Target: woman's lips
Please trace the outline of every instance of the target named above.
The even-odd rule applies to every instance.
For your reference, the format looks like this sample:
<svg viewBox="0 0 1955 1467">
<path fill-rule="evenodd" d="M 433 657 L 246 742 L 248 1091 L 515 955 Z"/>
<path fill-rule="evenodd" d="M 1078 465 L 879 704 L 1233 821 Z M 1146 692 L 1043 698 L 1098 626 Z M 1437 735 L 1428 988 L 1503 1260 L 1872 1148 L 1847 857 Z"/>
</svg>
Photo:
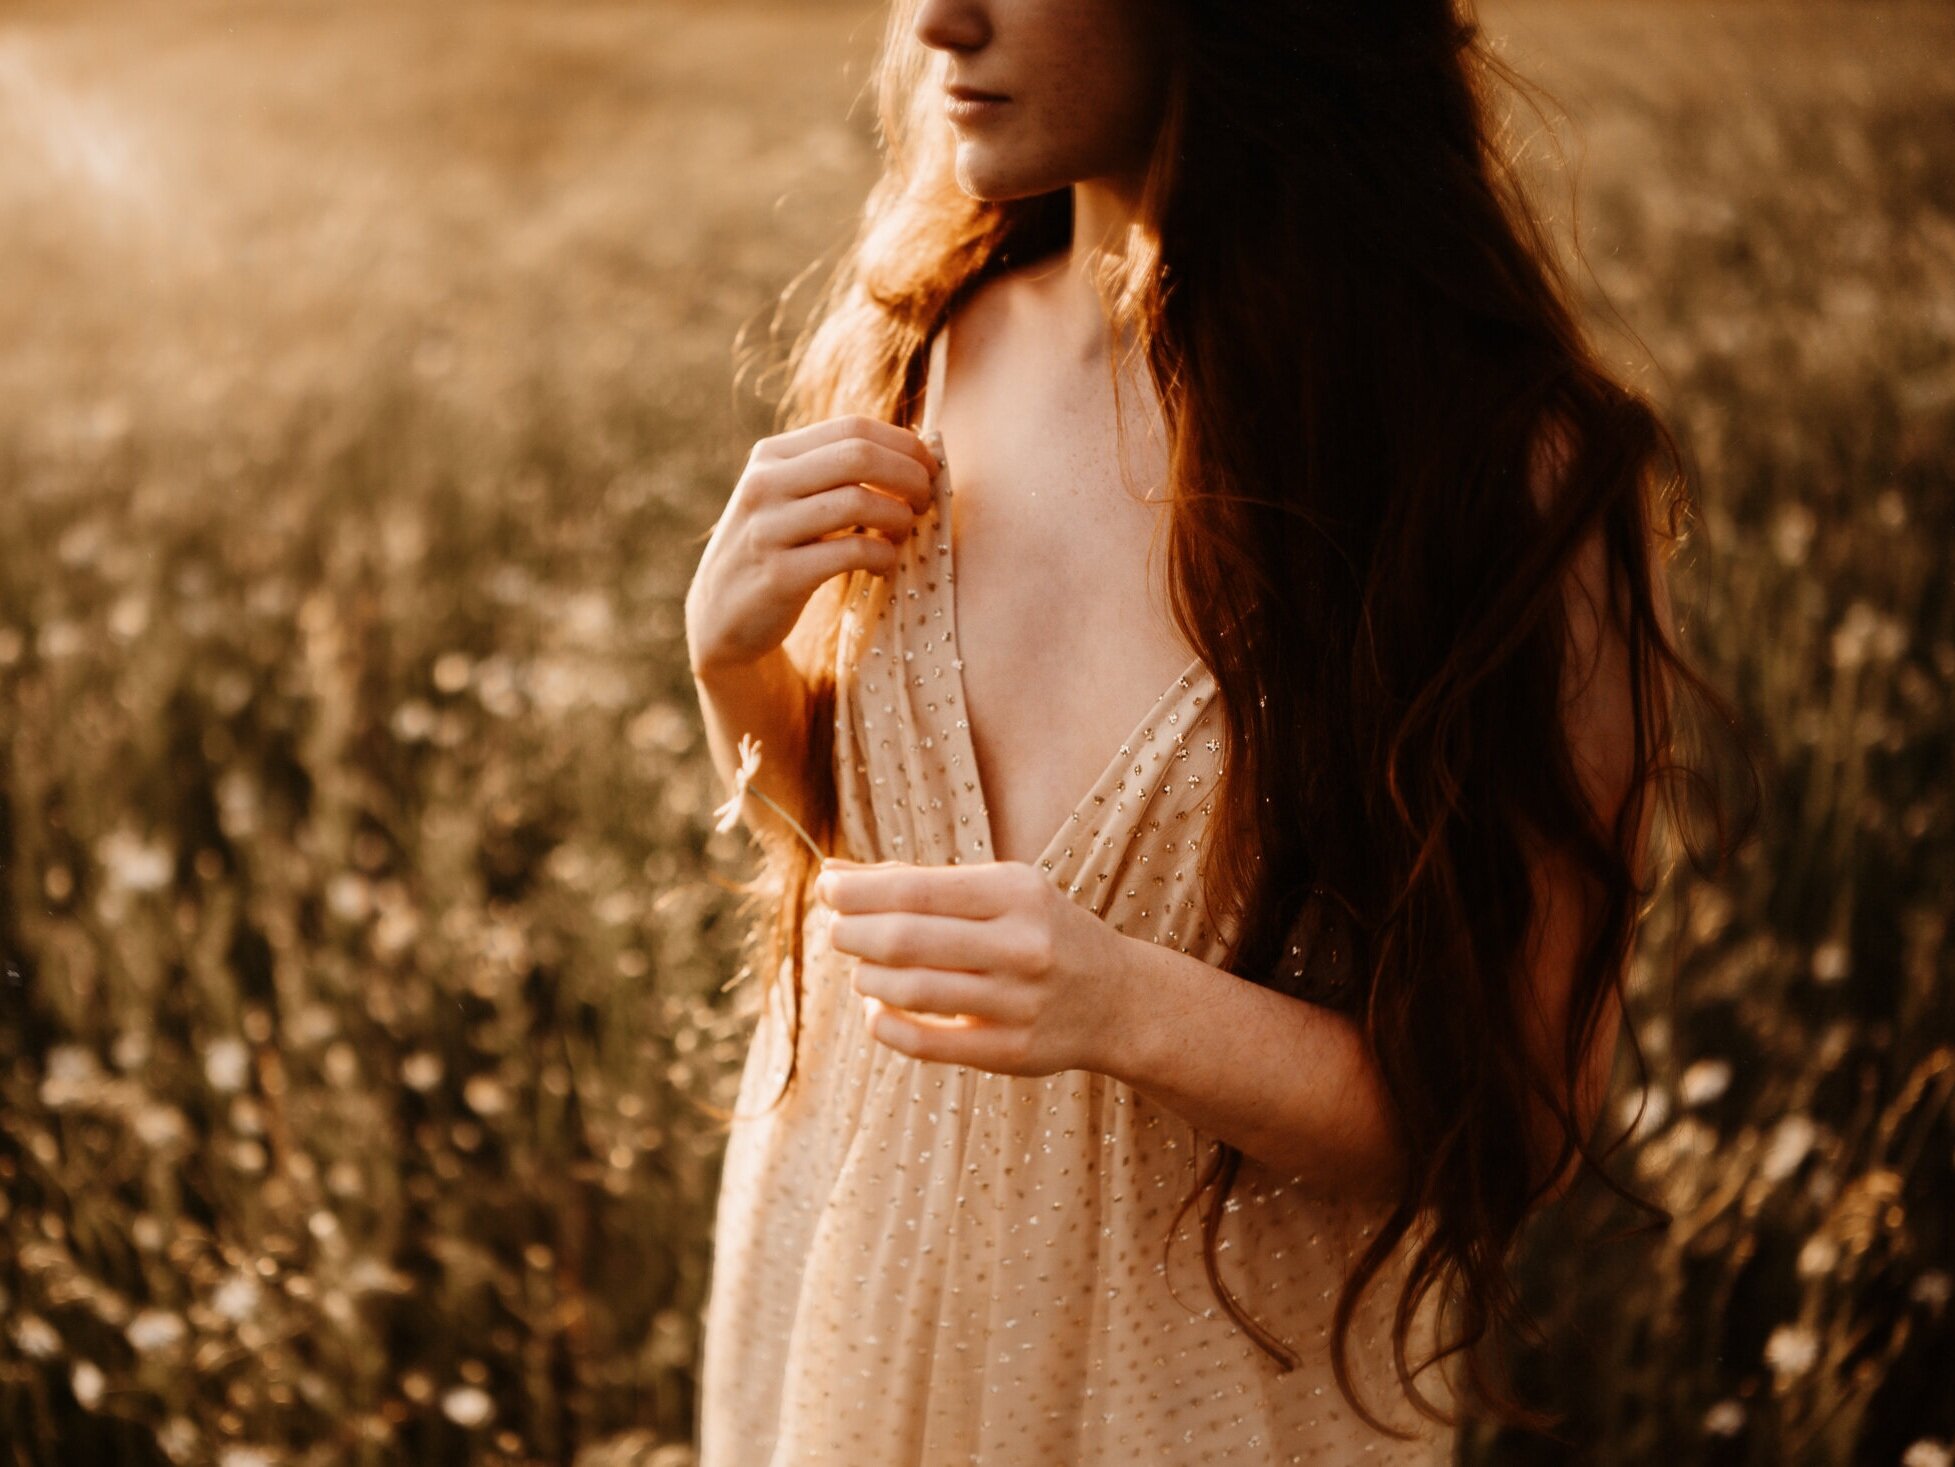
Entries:
<svg viewBox="0 0 1955 1467">
<path fill-rule="evenodd" d="M 953 123 L 976 123 L 989 120 L 998 115 L 1010 100 L 1005 97 L 968 91 L 963 92 L 947 92 L 944 103 L 945 114 Z"/>
</svg>

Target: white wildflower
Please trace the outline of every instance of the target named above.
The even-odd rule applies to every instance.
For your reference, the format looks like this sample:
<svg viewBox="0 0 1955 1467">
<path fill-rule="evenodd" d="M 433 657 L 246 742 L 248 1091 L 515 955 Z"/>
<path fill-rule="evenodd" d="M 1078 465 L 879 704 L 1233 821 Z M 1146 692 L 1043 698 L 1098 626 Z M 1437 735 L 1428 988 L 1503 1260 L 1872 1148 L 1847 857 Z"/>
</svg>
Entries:
<svg viewBox="0 0 1955 1467">
<path fill-rule="evenodd" d="M 182 1112 L 171 1106 L 147 1103 L 137 1110 L 133 1118 L 133 1129 L 138 1139 L 148 1146 L 158 1148 L 175 1145 L 186 1140 L 189 1135 L 189 1126 Z"/>
<path fill-rule="evenodd" d="M 1806 1157 L 1817 1137 L 1817 1128 L 1810 1118 L 1800 1112 L 1783 1116 L 1774 1128 L 1760 1164 L 1760 1172 L 1766 1181 L 1777 1182 L 1792 1174 Z"/>
<path fill-rule="evenodd" d="M 368 882 L 355 872 L 339 872 L 329 879 L 326 888 L 326 904 L 334 916 L 347 923 L 354 924 L 364 921 L 372 910 L 372 894 Z"/>
<path fill-rule="evenodd" d="M 1812 1367 L 1818 1357 L 1819 1341 L 1813 1330 L 1803 1325 L 1782 1325 L 1773 1330 L 1765 1345 L 1764 1360 L 1777 1377 L 1795 1377 L 1803 1374 Z"/>
<path fill-rule="evenodd" d="M 214 1291 L 210 1302 L 213 1309 L 221 1316 L 234 1323 L 242 1321 L 256 1311 L 261 1295 L 261 1286 L 250 1275 L 234 1271 Z"/>
<path fill-rule="evenodd" d="M 199 1439 L 195 1425 L 187 1416 L 171 1416 L 157 1431 L 157 1443 L 166 1456 L 173 1462 L 182 1463 L 189 1461 L 196 1452 Z"/>
<path fill-rule="evenodd" d="M 1662 1086 L 1652 1086 L 1644 1091 L 1628 1091 L 1617 1100 L 1617 1113 L 1620 1126 L 1626 1130 L 1633 1126 L 1637 1136 L 1647 1138 L 1661 1129 L 1670 1114 L 1670 1095 Z"/>
<path fill-rule="evenodd" d="M 734 775 L 733 790 L 728 800 L 714 811 L 716 832 L 723 833 L 730 830 L 738 822 L 743 802 L 747 794 L 751 793 L 779 815 L 790 826 L 819 861 L 825 855 L 813 839 L 793 816 L 762 791 L 749 788 L 760 763 L 760 742 L 748 734 L 743 734 L 739 743 L 739 762 Z"/>
<path fill-rule="evenodd" d="M 152 1051 L 151 1037 L 139 1029 L 126 1029 L 119 1032 L 111 1042 L 110 1055 L 116 1067 L 125 1072 L 141 1069 L 148 1060 Z"/>
<path fill-rule="evenodd" d="M 71 1373 L 71 1387 L 77 1403 L 87 1410 L 93 1411 L 100 1403 L 106 1387 L 106 1377 L 99 1367 L 90 1361 L 84 1360 L 77 1363 Z"/>
<path fill-rule="evenodd" d="M 458 1425 L 471 1428 L 484 1424 L 492 1417 L 494 1409 L 493 1402 L 487 1393 L 474 1386 L 461 1386 L 450 1389 L 442 1396 L 441 1406 L 444 1414 Z"/>
<path fill-rule="evenodd" d="M 1937 1439 L 1922 1438 L 1911 1444 L 1901 1457 L 1901 1467 L 1950 1467 L 1955 1458 L 1948 1444 Z"/>
<path fill-rule="evenodd" d="M 732 792 L 728 800 L 714 811 L 716 833 L 729 832 L 739 820 L 741 808 L 754 774 L 759 770 L 761 743 L 750 734 L 742 734 L 738 746 L 739 762 L 734 772 Z"/>
<path fill-rule="evenodd" d="M 1796 1273 L 1803 1278 L 1814 1278 L 1823 1276 L 1831 1272 L 1838 1262 L 1839 1249 L 1837 1243 L 1825 1233 L 1815 1233 L 1802 1246 L 1795 1265 Z"/>
<path fill-rule="evenodd" d="M 45 1058 L 48 1077 L 70 1083 L 79 1083 L 97 1078 L 100 1073 L 100 1066 L 92 1050 L 82 1045 L 70 1043 L 61 1043 L 50 1047 Z"/>
<path fill-rule="evenodd" d="M 1812 510 L 1801 504 L 1788 504 L 1781 507 L 1773 522 L 1770 533 L 1774 551 L 1781 563 L 1790 568 L 1804 564 L 1817 528 L 1817 519 Z"/>
<path fill-rule="evenodd" d="M 207 1080 L 214 1089 L 227 1093 L 241 1090 L 249 1073 L 250 1053 L 241 1040 L 233 1036 L 223 1036 L 213 1041 L 205 1052 L 204 1065 Z"/>
<path fill-rule="evenodd" d="M 1706 1413 L 1703 1422 L 1705 1432 L 1718 1437 L 1735 1437 L 1741 1433 L 1746 1419 L 1746 1411 L 1742 1402 L 1734 1398 L 1725 1398 L 1712 1405 Z"/>
<path fill-rule="evenodd" d="M 1813 951 L 1811 958 L 1811 973 L 1816 982 L 1829 985 L 1837 983 L 1849 976 L 1851 965 L 1849 952 L 1846 943 L 1833 939 L 1820 943 Z"/>
<path fill-rule="evenodd" d="M 1677 1088 L 1679 1101 L 1686 1107 L 1693 1107 L 1713 1101 L 1725 1092 L 1732 1077 L 1732 1067 L 1728 1061 L 1713 1058 L 1696 1061 L 1687 1068 L 1680 1079 Z"/>
<path fill-rule="evenodd" d="M 166 1349 L 182 1341 L 187 1333 L 184 1320 L 173 1312 L 152 1308 L 143 1308 L 131 1319 L 124 1331 L 132 1347 L 140 1353 L 145 1354 Z"/>
<path fill-rule="evenodd" d="M 1923 1272 L 1914 1279 L 1910 1289 L 1910 1300 L 1939 1312 L 1949 1301 L 1951 1294 L 1951 1276 L 1947 1271 L 1940 1269 L 1930 1269 Z"/>
<path fill-rule="evenodd" d="M 405 743 L 421 742 L 432 736 L 437 724 L 436 710 L 424 699 L 410 698 L 396 708 L 390 721 L 390 726 L 396 738 Z"/>
<path fill-rule="evenodd" d="M 435 661 L 432 670 L 432 679 L 437 690 L 444 694 L 453 695 L 461 693 L 467 688 L 473 669 L 473 663 L 468 654 L 458 651 L 442 653 Z"/>
<path fill-rule="evenodd" d="M 379 1293 L 404 1294 L 412 1287 L 412 1282 L 407 1275 L 371 1257 L 362 1255 L 349 1266 L 345 1275 L 345 1288 L 353 1294 Z"/>
<path fill-rule="evenodd" d="M 23 1354 L 37 1358 L 50 1358 L 59 1353 L 62 1347 L 61 1335 L 43 1318 L 35 1313 L 24 1313 L 15 1320 L 11 1332 L 15 1345 Z"/>
<path fill-rule="evenodd" d="M 429 1092 L 440 1082 L 444 1072 L 443 1062 L 437 1054 L 422 1049 L 407 1056 L 401 1064 L 401 1077 L 410 1088 L 420 1092 Z"/>
<path fill-rule="evenodd" d="M 351 1044 L 341 1038 L 329 1045 L 322 1058 L 321 1068 L 325 1077 L 336 1089 L 350 1089 L 360 1078 L 360 1068 L 357 1053 Z"/>
<path fill-rule="evenodd" d="M 481 1074 L 470 1078 L 463 1087 L 463 1098 L 466 1105 L 477 1114 L 486 1117 L 492 1117 L 505 1113 L 509 1108 L 510 1102 L 507 1090 L 494 1076 Z"/>
<path fill-rule="evenodd" d="M 41 1103 L 53 1111 L 82 1103 L 97 1093 L 102 1074 L 98 1061 L 92 1051 L 81 1045 L 64 1043 L 53 1046 L 47 1054 L 45 1078 L 40 1089 Z"/>
<path fill-rule="evenodd" d="M 1879 614 L 1870 603 L 1862 599 L 1855 599 L 1848 607 L 1832 633 L 1831 644 L 1832 659 L 1835 666 L 1843 670 L 1852 670 L 1866 662 L 1879 626 Z"/>
<path fill-rule="evenodd" d="M 165 841 L 146 841 L 129 830 L 119 829 L 104 837 L 96 846 L 97 859 L 109 878 L 111 886 L 132 892 L 155 892 L 165 889 L 173 878 L 175 861 L 170 847 Z"/>
</svg>

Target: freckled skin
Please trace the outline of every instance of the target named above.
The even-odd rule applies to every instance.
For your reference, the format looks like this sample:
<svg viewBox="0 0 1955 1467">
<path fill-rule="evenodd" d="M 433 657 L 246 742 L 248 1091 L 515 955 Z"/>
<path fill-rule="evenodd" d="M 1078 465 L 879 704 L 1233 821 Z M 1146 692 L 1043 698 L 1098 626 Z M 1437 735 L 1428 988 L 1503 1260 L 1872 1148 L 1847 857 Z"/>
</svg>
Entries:
<svg viewBox="0 0 1955 1467">
<path fill-rule="evenodd" d="M 919 41 L 937 52 L 940 80 L 1007 95 L 1013 104 L 992 121 L 960 133 L 956 155 L 958 185 L 975 197 L 992 200 L 1031 196 L 1085 181 L 1139 172 L 1157 120 L 1167 61 L 1160 47 L 1159 7 L 1147 0 L 925 0 L 912 27 Z"/>
<path fill-rule="evenodd" d="M 1207 1462 L 1255 1467 L 1313 1462 L 1431 1467 L 1452 1457 L 1443 1436 L 1404 1444 L 1374 1436 L 1342 1404 L 1323 1348 L 1335 1287 L 1373 1220 L 1348 1198 L 1324 1198 L 1252 1159 L 1220 1234 L 1231 1283 L 1300 1356 L 1299 1368 L 1279 1378 L 1207 1295 L 1195 1223 L 1186 1217 L 1166 1266 L 1162 1246 L 1195 1159 L 1191 1127 L 1140 1091 L 1087 1067 L 1026 1076 L 911 1055 L 872 1038 L 853 986 L 867 965 L 844 949 L 874 924 L 819 904 L 809 914 L 799 1091 L 771 1112 L 789 1054 L 785 1012 L 764 1011 L 739 1088 L 715 1227 L 714 1278 L 701 1380 L 702 1467 L 773 1467 L 778 1462 L 983 1463 L 1006 1467 Z M 928 520 L 887 583 L 860 583 L 844 620 L 842 700 L 836 729 L 837 815 L 844 844 L 897 876 L 1009 873 L 989 860 L 984 787 L 975 775 L 962 709 L 943 543 Z M 1043 878 L 1114 932 L 1214 963 L 1231 935 L 1201 903 L 1196 875 L 1220 754 L 1211 683 L 1177 684 L 1051 837 Z M 1354 1365 L 1365 1399 L 1408 1426 L 1386 1358 L 1396 1278 L 1360 1302 Z M 1415 1360 L 1431 1349 L 1432 1295 L 1409 1344 Z M 904 919 L 896 941 L 917 957 L 925 932 Z"/>
<path fill-rule="evenodd" d="M 1279 1376 L 1210 1296 L 1192 1213 L 1164 1259 L 1169 1220 L 1206 1148 L 1182 1118 L 1100 1069 L 923 1058 L 870 1032 L 875 1013 L 855 984 L 922 997 L 933 1045 L 998 1043 L 980 1007 L 1033 1007 L 1053 958 L 1015 939 L 1031 906 L 1019 861 L 1117 937 L 1217 963 L 1232 934 L 1202 903 L 1197 874 L 1222 750 L 1212 681 L 1170 624 L 1149 570 L 1164 470 L 1156 402 L 1126 381 L 1116 410 L 1098 305 L 1077 265 L 1079 242 L 1110 239 L 1130 216 L 1160 74 L 1150 0 L 924 0 L 913 26 L 950 81 L 1009 95 L 1010 104 L 960 132 L 956 178 L 971 194 L 996 199 L 1073 186 L 1076 248 L 997 280 L 966 302 L 933 356 L 924 426 L 943 432 L 942 496 L 905 542 L 890 578 L 859 580 L 840 627 L 835 734 L 836 816 L 843 848 L 942 894 L 946 876 L 1010 892 L 994 914 L 842 901 L 809 912 L 797 1090 L 772 1110 L 789 1058 L 788 1013 L 765 1008 L 741 1078 L 719 1200 L 700 1390 L 701 1467 L 778 1467 L 786 1462 L 1111 1467 L 1132 1463 L 1432 1467 L 1453 1457 L 1443 1433 L 1406 1444 L 1374 1435 L 1347 1411 L 1325 1354 L 1331 1305 L 1349 1258 L 1373 1223 L 1349 1197 L 1326 1198 L 1251 1157 L 1220 1229 L 1220 1258 L 1238 1298 L 1299 1357 L 1297 1369 Z M 1401 1425 L 1418 1425 L 1398 1395 L 1387 1348 L 1397 1281 L 1389 1269 L 1357 1305 L 1352 1366 L 1365 1400 Z M 1003 966 L 942 961 L 932 942 L 974 952 L 978 927 Z M 1437 1297 L 1429 1294 L 1407 1346 L 1414 1361 L 1431 1352 Z M 1116 1006 L 1101 1004 L 1074 1031 L 1107 1029 Z"/>
<path fill-rule="evenodd" d="M 1115 398 L 1105 317 L 1086 277 L 1091 242 L 1118 239 L 1131 218 L 1158 117 L 1166 64 L 1153 4 L 1124 0 L 929 2 L 916 13 L 914 33 L 935 55 L 934 83 L 1001 93 L 1009 100 L 991 116 L 953 123 L 958 184 L 977 197 L 1001 199 L 1072 187 L 1076 224 L 1073 248 L 990 282 L 959 310 L 948 331 L 951 347 L 940 419 L 956 501 L 957 605 L 973 736 L 988 791 L 998 858 L 1031 860 L 1125 734 L 1194 656 L 1168 615 L 1158 542 L 1167 460 L 1158 401 L 1140 363 L 1128 363 Z M 1054 588 L 1063 588 L 1064 615 L 1054 616 Z"/>
</svg>

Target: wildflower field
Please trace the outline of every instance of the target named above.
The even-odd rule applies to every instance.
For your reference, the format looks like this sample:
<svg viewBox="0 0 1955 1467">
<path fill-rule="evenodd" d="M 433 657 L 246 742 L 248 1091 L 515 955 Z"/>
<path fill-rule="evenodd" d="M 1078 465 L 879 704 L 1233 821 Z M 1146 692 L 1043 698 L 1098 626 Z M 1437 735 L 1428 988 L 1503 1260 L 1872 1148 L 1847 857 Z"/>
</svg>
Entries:
<svg viewBox="0 0 1955 1467">
<path fill-rule="evenodd" d="M 759 980 L 740 969 L 742 836 L 712 830 L 718 801 L 683 654 L 681 604 L 702 540 L 767 414 L 774 374 L 734 374 L 735 336 L 762 341 L 781 288 L 842 238 L 875 164 L 863 85 L 879 11 L 832 0 L 494 0 L 296 5 L 244 0 L 13 0 L 0 8 L 0 1210 L 0 1461 L 9 1464 L 686 1463 L 721 1132 L 703 1108 L 729 1105 Z M 1679 433 L 1703 508 L 1675 584 L 1689 644 L 1768 748 L 1761 834 L 1716 881 L 1687 872 L 1653 914 L 1633 976 L 1651 1086 L 1639 1093 L 1626 1054 L 1606 1136 L 1641 1116 L 1612 1166 L 1675 1220 L 1626 1237 L 1645 1218 L 1590 1181 L 1528 1239 L 1526 1280 L 1548 1341 L 1518 1355 L 1519 1381 L 1578 1445 L 1472 1427 L 1468 1463 L 1949 1465 L 1955 1428 L 1955 1001 L 1948 927 L 1955 884 L 1955 582 L 1955 7 L 1923 0 L 1505 0 L 1484 13 L 1512 60 L 1564 106 L 1552 129 L 1518 111 L 1546 213 L 1576 218 L 1596 330 Z"/>
</svg>

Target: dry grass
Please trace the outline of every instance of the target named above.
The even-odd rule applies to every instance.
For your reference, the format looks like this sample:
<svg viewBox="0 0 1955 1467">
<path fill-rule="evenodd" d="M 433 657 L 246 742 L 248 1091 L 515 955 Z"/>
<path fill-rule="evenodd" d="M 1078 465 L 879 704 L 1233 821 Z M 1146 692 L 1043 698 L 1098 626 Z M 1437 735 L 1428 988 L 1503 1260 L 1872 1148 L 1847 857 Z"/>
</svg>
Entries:
<svg viewBox="0 0 1955 1467">
<path fill-rule="evenodd" d="M 725 996 L 738 924 L 719 881 L 745 852 L 709 830 L 714 787 L 681 654 L 681 598 L 703 533 L 765 411 L 728 385 L 732 334 L 844 227 L 873 162 L 856 92 L 876 28 L 874 7 L 832 5 L 59 3 L 0 10 L 0 859 L 0 1177 L 0 1438 L 17 1462 L 685 1461 L 719 1137 L 694 1102 L 728 1103 L 746 1023 Z M 1596 280 L 1648 350 L 1618 336 L 1623 364 L 1668 407 L 1700 474 L 1706 521 L 1679 585 L 1696 651 L 1770 738 L 1779 765 L 1766 836 L 1721 887 L 1688 880 L 1659 911 L 1637 976 L 1654 1080 L 1628 1172 L 1679 1215 L 1675 1228 L 1627 1243 L 1582 1244 L 1597 1225 L 1637 1220 L 1578 1199 L 1534 1236 L 1528 1275 L 1554 1344 L 1522 1369 L 1602 1462 L 1943 1462 L 1955 1430 L 1950 1289 L 1955 1019 L 1946 942 L 1955 848 L 1950 782 L 1955 466 L 1955 79 L 1955 11 L 1934 4 L 1740 5 L 1512 0 L 1488 17 L 1522 66 L 1568 104 L 1584 147 L 1578 217 Z M 1471 1461 L 1567 1460 L 1547 1445 L 1474 1433 Z"/>
</svg>

